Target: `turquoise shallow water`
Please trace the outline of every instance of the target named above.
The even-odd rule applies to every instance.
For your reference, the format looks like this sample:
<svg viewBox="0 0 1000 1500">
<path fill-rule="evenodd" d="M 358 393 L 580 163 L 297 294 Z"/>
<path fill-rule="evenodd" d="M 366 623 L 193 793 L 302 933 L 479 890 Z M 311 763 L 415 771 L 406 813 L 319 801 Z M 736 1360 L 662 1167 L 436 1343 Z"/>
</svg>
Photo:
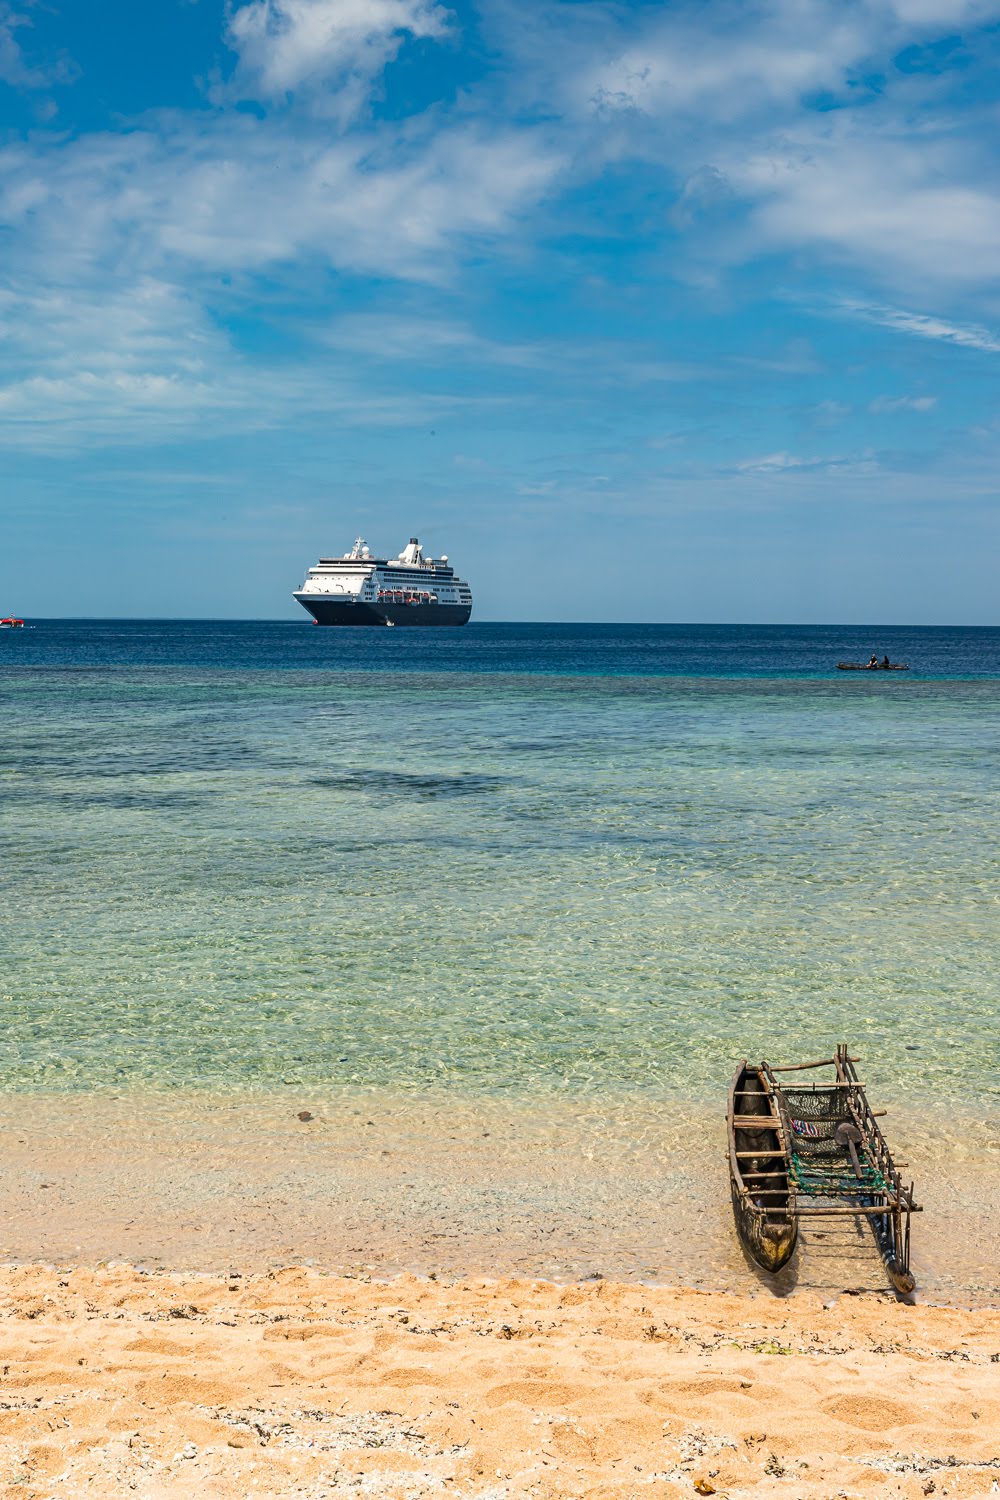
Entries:
<svg viewBox="0 0 1000 1500">
<path fill-rule="evenodd" d="M 863 679 L 818 669 L 854 645 L 899 651 L 890 637 L 798 635 L 792 661 L 780 636 L 726 634 L 580 636 L 483 626 L 430 643 L 423 632 L 316 632 L 305 626 L 174 626 L 44 626 L 1 641 L 0 805 L 4 899 L 0 1081 L 6 1090 L 269 1090 L 289 1084 L 543 1098 L 556 1094 L 716 1099 L 740 1055 L 820 1056 L 845 1037 L 865 1056 L 867 1077 L 895 1100 L 949 1102 L 995 1123 L 1000 1111 L 998 814 L 1000 810 L 1000 636 L 995 632 L 914 632 L 900 644 L 925 670 Z"/>
</svg>

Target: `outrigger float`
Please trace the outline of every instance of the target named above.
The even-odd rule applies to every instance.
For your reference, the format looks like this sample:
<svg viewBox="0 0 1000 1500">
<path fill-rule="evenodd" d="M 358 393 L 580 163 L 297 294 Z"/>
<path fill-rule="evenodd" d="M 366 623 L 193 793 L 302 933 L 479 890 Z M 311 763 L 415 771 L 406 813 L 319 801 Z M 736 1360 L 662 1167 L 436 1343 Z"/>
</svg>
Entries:
<svg viewBox="0 0 1000 1500">
<path fill-rule="evenodd" d="M 922 1209 L 915 1201 L 913 1184 L 905 1188 L 854 1066 L 846 1045 L 839 1045 L 833 1058 L 786 1067 L 741 1062 L 730 1088 L 728 1114 L 730 1177 L 735 1224 L 741 1241 L 751 1258 L 767 1271 L 776 1272 L 790 1260 L 797 1243 L 800 1219 L 847 1215 L 867 1220 L 893 1286 L 902 1295 L 914 1291 L 915 1281 L 910 1269 L 910 1215 Z M 820 1082 L 786 1081 L 784 1075 L 832 1066 L 836 1076 Z"/>
</svg>

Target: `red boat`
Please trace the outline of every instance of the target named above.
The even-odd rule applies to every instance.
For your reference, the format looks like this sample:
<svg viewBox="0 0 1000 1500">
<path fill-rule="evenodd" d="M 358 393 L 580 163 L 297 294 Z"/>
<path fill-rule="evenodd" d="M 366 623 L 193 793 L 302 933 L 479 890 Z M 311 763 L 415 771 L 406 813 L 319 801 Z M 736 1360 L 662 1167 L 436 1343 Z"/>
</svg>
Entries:
<svg viewBox="0 0 1000 1500">
<path fill-rule="evenodd" d="M 16 617 L 8 617 L 0 619 L 0 628 L 5 628 L 9 629 L 16 628 L 24 628 L 24 620 Z"/>
</svg>

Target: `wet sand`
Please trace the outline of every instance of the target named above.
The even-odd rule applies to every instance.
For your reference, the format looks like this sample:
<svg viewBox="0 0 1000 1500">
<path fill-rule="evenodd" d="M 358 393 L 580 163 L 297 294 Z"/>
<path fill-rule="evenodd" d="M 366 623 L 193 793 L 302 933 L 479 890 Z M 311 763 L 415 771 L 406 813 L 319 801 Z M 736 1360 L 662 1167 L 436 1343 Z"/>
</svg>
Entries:
<svg viewBox="0 0 1000 1500">
<path fill-rule="evenodd" d="M 511 1280 L 444 1283 L 407 1276 L 384 1282 L 328 1276 L 302 1269 L 222 1278 L 152 1274 L 117 1265 L 96 1270 L 25 1267 L 0 1270 L 0 1495 L 5 1500 L 82 1495 L 240 1499 L 248 1495 L 323 1498 L 353 1494 L 405 1500 L 451 1494 L 489 1499 L 586 1497 L 793 1496 L 805 1500 L 860 1496 L 979 1496 L 1000 1489 L 1000 1312 L 905 1306 L 880 1295 L 775 1299 L 595 1282 L 567 1286 Z"/>
<path fill-rule="evenodd" d="M 735 1241 L 729 1202 L 724 1123 L 719 1110 L 675 1101 L 548 1101 L 544 1108 L 512 1101 L 400 1096 L 383 1090 L 324 1098 L 291 1089 L 280 1095 L 8 1095 L 0 1104 L 0 1143 L 4 1164 L 4 1212 L 0 1225 L 0 1260 L 92 1265 L 110 1259 L 170 1270 L 254 1272 L 298 1262 L 331 1271 L 539 1277 L 568 1282 L 599 1273 L 608 1279 L 743 1292 L 760 1280 Z M 911 1164 L 925 1212 L 913 1219 L 914 1259 L 921 1301 L 965 1305 L 1000 1304 L 1000 1152 L 989 1149 L 996 1136 L 977 1123 L 895 1117 L 888 1121 L 890 1138 Z M 845 1289 L 886 1290 L 886 1277 L 868 1234 L 851 1220 L 814 1225 L 775 1290 L 835 1294 Z"/>
</svg>

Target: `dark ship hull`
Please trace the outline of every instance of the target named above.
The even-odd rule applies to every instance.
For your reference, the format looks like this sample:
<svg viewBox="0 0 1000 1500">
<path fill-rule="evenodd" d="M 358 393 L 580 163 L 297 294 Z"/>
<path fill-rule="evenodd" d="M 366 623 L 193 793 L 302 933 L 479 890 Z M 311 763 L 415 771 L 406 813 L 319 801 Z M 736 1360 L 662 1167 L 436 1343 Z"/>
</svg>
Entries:
<svg viewBox="0 0 1000 1500">
<path fill-rule="evenodd" d="M 427 602 L 409 603 L 401 602 L 357 603 L 320 595 L 300 592 L 294 596 L 320 625 L 384 627 L 389 625 L 400 626 L 460 626 L 467 623 L 471 615 L 471 605 L 456 605 Z"/>
</svg>

